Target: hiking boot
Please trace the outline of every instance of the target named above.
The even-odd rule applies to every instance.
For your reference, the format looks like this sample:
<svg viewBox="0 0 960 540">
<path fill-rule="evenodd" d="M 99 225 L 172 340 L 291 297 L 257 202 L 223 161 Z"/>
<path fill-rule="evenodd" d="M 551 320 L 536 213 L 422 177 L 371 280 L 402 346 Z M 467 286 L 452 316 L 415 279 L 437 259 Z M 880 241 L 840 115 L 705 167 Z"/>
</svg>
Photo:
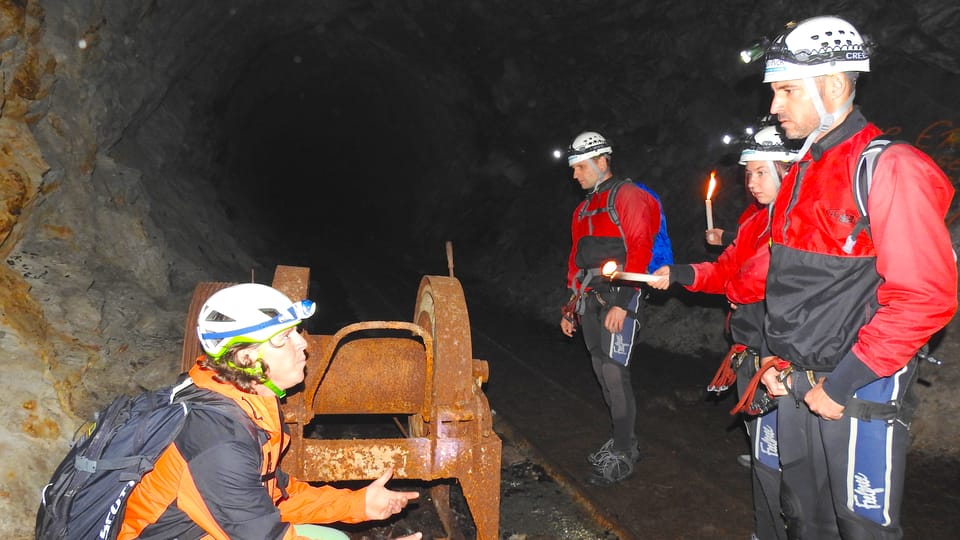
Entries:
<svg viewBox="0 0 960 540">
<path fill-rule="evenodd" d="M 750 469 L 752 465 L 751 454 L 742 454 L 737 456 L 737 460 L 738 464 L 746 468 Z"/>
<path fill-rule="evenodd" d="M 612 437 L 604 443 L 599 449 L 591 453 L 587 456 L 587 460 L 591 465 L 595 466 L 603 460 L 605 456 L 611 453 L 614 441 Z M 634 463 L 640 460 L 640 454 L 639 447 L 635 446 L 631 452 L 631 457 Z"/>
<path fill-rule="evenodd" d="M 599 486 L 607 486 L 624 480 L 632 476 L 634 469 L 634 463 L 639 461 L 639 451 L 636 456 L 631 456 L 619 451 L 610 450 L 600 456 L 598 462 L 593 467 L 592 475 L 588 479 L 589 483 Z"/>
<path fill-rule="evenodd" d="M 587 456 L 587 460 L 591 465 L 595 466 L 602 460 L 603 456 L 609 454 L 611 448 L 614 442 L 614 438 L 610 438 L 598 449 Z"/>
</svg>

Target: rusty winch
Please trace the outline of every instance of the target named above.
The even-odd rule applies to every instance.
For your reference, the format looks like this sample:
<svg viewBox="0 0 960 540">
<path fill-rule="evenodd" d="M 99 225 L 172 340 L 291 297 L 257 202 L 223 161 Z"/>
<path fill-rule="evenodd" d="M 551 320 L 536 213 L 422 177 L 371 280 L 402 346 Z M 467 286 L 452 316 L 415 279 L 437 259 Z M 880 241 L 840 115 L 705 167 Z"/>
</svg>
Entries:
<svg viewBox="0 0 960 540">
<path fill-rule="evenodd" d="M 498 539 L 500 490 L 501 441 L 492 428 L 491 410 L 481 387 L 488 377 L 487 361 L 473 359 L 469 320 L 462 288 L 456 277 L 426 276 L 421 280 L 412 322 L 372 321 L 350 324 L 331 336 L 305 334 L 309 353 L 304 391 L 289 394 L 282 408 L 293 439 L 283 469 L 303 481 L 375 480 L 388 466 L 395 469 L 394 477 L 429 481 L 431 495 L 448 536 L 457 537 L 452 525 L 448 479 L 458 480 L 474 520 L 479 540 Z M 305 427 L 319 415 L 368 415 L 406 417 L 407 428 L 398 430 L 401 437 L 370 439 L 316 439 L 304 437 Z M 199 310 L 211 294 L 233 283 L 205 282 L 196 286 L 187 318 L 182 361 L 183 371 L 190 368 L 201 350 L 193 327 Z M 309 268 L 278 265 L 272 285 L 293 299 L 308 298 Z"/>
</svg>

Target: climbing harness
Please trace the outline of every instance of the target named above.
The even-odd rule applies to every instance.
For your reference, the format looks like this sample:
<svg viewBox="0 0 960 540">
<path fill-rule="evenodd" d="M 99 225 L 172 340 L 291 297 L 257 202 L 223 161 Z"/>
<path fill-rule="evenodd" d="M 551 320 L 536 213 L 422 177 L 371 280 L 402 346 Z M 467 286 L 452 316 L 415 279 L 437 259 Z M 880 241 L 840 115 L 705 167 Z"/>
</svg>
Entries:
<svg viewBox="0 0 960 540">
<path fill-rule="evenodd" d="M 730 412 L 731 416 L 740 413 L 745 413 L 751 415 L 759 415 L 764 407 L 764 403 L 760 402 L 755 403 L 755 395 L 763 374 L 772 367 L 781 373 L 777 376 L 781 382 L 785 381 L 787 376 L 791 373 L 793 369 L 790 363 L 778 357 L 773 357 L 762 365 L 751 379 L 739 401 Z"/>
<path fill-rule="evenodd" d="M 719 394 L 730 388 L 736 380 L 736 371 L 742 363 L 747 354 L 749 348 L 741 344 L 734 343 L 730 348 L 723 358 L 718 369 L 710 383 L 707 387 L 707 391 Z"/>
</svg>

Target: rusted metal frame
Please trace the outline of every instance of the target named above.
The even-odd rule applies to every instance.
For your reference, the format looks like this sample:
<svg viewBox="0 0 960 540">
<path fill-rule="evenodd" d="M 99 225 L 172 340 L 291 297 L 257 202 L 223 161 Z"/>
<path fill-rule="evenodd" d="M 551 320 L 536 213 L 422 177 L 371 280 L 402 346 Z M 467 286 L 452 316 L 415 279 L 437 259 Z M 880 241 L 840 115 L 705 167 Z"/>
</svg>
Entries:
<svg viewBox="0 0 960 540">
<path fill-rule="evenodd" d="M 425 351 L 425 380 L 424 399 L 420 414 L 426 421 L 430 421 L 433 404 L 433 374 L 434 370 L 433 339 L 422 327 L 414 323 L 402 321 L 365 321 L 351 324 L 342 328 L 332 336 L 327 353 L 321 360 L 318 366 L 322 373 L 315 387 L 305 390 L 305 401 L 308 405 L 307 418 L 311 418 L 315 414 L 314 407 L 314 399 L 320 388 L 341 341 L 347 336 L 358 331 L 382 329 L 408 330 L 423 339 Z"/>
<path fill-rule="evenodd" d="M 294 458 L 291 469 L 301 469 L 295 475 L 306 480 L 344 480 L 377 477 L 385 466 L 396 466 L 398 478 L 432 480 L 455 479 L 460 482 L 477 527 L 478 540 L 494 540 L 498 537 L 500 441 L 493 431 L 489 405 L 480 387 L 490 375 L 485 361 L 471 360 L 469 321 L 461 287 L 457 279 L 426 275 L 421 283 L 414 317 L 416 322 L 374 321 L 353 324 L 342 329 L 333 336 L 305 336 L 323 356 L 315 372 L 320 374 L 298 395 L 291 396 L 284 405 L 292 438 L 289 458 Z M 424 399 L 419 408 L 421 412 L 409 414 L 410 436 L 403 439 L 321 440 L 305 439 L 303 427 L 314 417 L 317 394 L 345 337 L 354 332 L 372 329 L 408 330 L 422 338 L 424 349 Z M 230 283 L 203 283 L 196 290 L 187 323 L 182 364 L 186 370 L 193 363 L 198 345 L 191 323 L 204 300 L 211 294 Z M 274 286 L 292 298 L 306 295 L 310 269 L 278 266 L 274 278 Z M 440 484 L 430 487 L 439 513 L 446 509 L 445 529 L 456 538 L 456 533 L 450 529 L 449 485 Z"/>
</svg>

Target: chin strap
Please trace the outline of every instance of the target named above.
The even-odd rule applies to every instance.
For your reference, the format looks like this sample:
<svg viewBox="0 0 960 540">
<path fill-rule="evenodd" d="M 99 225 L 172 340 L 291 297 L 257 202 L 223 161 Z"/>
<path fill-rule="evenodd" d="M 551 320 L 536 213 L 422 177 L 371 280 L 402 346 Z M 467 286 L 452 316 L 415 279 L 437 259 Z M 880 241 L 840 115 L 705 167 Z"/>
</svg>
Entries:
<svg viewBox="0 0 960 540">
<path fill-rule="evenodd" d="M 767 160 L 765 163 L 773 178 L 776 189 L 779 190 L 781 183 L 781 179 L 779 171 L 775 164 L 773 160 Z"/>
<path fill-rule="evenodd" d="M 597 167 L 596 163 L 593 159 L 589 159 L 589 164 L 592 169 L 595 173 L 597 177 L 597 180 L 591 192 L 591 195 L 596 193 L 598 190 L 602 181 L 603 172 Z"/>
<path fill-rule="evenodd" d="M 279 398 L 284 398 L 286 394 L 285 390 L 281 389 L 266 376 L 263 370 L 262 355 L 262 351 L 258 351 L 258 356 L 253 365 L 248 367 L 244 367 L 238 366 L 231 361 L 227 360 L 227 365 L 232 368 L 242 372 L 256 379 L 258 383 L 269 389 Z"/>
<path fill-rule="evenodd" d="M 851 92 L 850 96 L 834 113 L 827 113 L 824 104 L 813 77 L 807 77 L 802 79 L 804 86 L 816 109 L 820 120 L 819 126 L 807 136 L 798 154 L 798 159 L 803 157 L 810 148 L 817 138 L 828 131 L 836 122 L 837 118 L 842 116 L 848 112 L 852 108 L 855 95 L 855 90 Z"/>
<path fill-rule="evenodd" d="M 260 383 L 271 391 L 279 398 L 285 398 L 286 394 L 285 390 L 281 389 L 274 384 L 270 379 L 266 379 Z"/>
</svg>

